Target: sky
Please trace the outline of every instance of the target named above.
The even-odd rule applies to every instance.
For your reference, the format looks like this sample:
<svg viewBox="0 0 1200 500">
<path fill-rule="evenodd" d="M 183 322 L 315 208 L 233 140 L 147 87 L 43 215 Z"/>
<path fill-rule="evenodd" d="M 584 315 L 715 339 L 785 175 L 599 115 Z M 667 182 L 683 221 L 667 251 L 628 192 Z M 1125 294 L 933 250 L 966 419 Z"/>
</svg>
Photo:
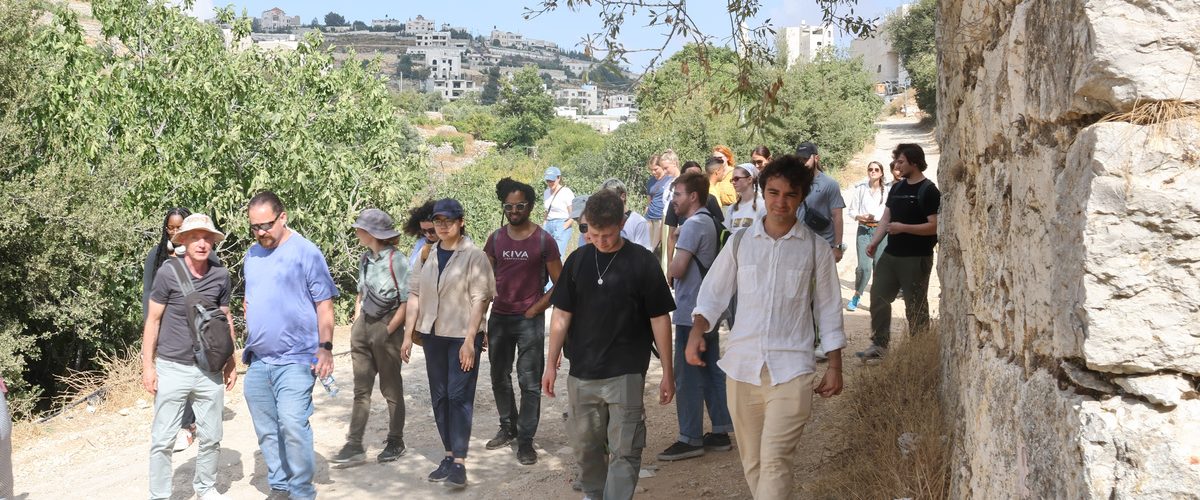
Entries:
<svg viewBox="0 0 1200 500">
<path fill-rule="evenodd" d="M 473 33 L 487 35 L 493 28 L 522 33 L 525 37 L 551 41 L 568 50 L 581 50 L 579 44 L 584 34 L 598 32 L 602 27 L 598 9 L 591 8 L 573 13 L 564 7 L 528 21 L 522 17 L 526 7 L 535 8 L 541 4 L 536 0 L 445 0 L 438 2 L 388 2 L 377 0 L 357 0 L 350 2 L 336 2 L 325 0 L 196 0 L 192 11 L 200 18 L 210 18 L 213 6 L 233 5 L 238 14 L 244 9 L 251 16 L 260 16 L 261 12 L 278 6 L 289 15 L 299 15 L 303 24 L 308 24 L 314 17 L 322 22 L 325 14 L 332 11 L 342 15 L 348 21 L 360 20 L 370 24 L 370 20 L 389 17 L 404 21 L 419 14 L 438 23 L 467 28 Z M 760 12 L 749 25 L 753 27 L 769 19 L 772 27 L 797 26 L 803 22 L 817 24 L 822 15 L 814 0 L 761 0 Z M 688 13 L 705 32 L 717 36 L 723 44 L 731 33 L 729 17 L 724 0 L 694 0 L 688 3 Z M 618 39 L 629 49 L 657 49 L 662 44 L 665 31 L 645 27 L 649 20 L 642 12 L 637 17 L 627 20 Z M 859 0 L 854 13 L 866 17 L 881 17 L 906 2 L 902 0 Z M 641 73 L 652 58 L 651 52 L 629 54 L 630 70 Z M 678 41 L 668 48 L 664 57 L 683 45 Z M 842 34 L 838 45 L 848 45 L 849 38 Z"/>
</svg>

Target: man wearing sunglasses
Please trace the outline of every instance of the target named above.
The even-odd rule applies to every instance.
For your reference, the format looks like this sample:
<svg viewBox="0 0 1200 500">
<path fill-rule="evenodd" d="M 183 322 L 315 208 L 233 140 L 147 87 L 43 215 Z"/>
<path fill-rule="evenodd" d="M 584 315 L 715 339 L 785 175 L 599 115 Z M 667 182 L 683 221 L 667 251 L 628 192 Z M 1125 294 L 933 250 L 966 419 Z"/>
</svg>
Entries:
<svg viewBox="0 0 1200 500">
<path fill-rule="evenodd" d="M 333 372 L 332 344 L 334 319 L 332 299 L 338 295 L 325 259 L 317 246 L 287 226 L 288 218 L 281 200 L 271 191 L 262 191 L 251 199 L 248 206 L 250 230 L 257 243 L 250 247 L 244 261 L 245 297 L 243 302 L 248 336 L 242 358 L 248 368 L 243 379 L 246 403 L 253 421 L 271 490 L 268 499 L 311 499 L 317 497 L 313 481 L 315 470 L 313 432 L 308 419 L 313 412 L 312 392 L 316 378 L 324 378 Z"/>
<path fill-rule="evenodd" d="M 529 465 L 536 463 L 538 457 L 532 442 L 540 420 L 540 382 L 544 367 L 545 312 L 549 306 L 551 293 L 546 290 L 547 282 L 557 282 L 562 263 L 557 243 L 548 232 L 531 221 L 530 217 L 535 200 L 532 186 L 505 177 L 496 184 L 496 192 L 507 224 L 490 234 L 483 250 L 490 260 L 495 277 L 497 294 L 493 301 L 487 329 L 492 387 L 501 426 L 495 437 L 486 443 L 486 448 L 492 450 L 507 446 L 515 439 L 517 444 L 516 457 L 520 464 Z M 517 368 L 517 380 L 521 395 L 519 407 L 515 400 L 511 376 L 514 360 Z"/>
</svg>

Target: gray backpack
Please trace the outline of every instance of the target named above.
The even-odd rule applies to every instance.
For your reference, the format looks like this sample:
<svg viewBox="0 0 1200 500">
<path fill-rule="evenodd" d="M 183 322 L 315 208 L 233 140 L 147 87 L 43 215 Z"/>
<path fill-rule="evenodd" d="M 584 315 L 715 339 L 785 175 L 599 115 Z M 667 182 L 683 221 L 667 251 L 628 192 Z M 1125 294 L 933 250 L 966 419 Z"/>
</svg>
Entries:
<svg viewBox="0 0 1200 500">
<path fill-rule="evenodd" d="M 174 271 L 181 291 L 184 296 L 184 303 L 187 309 L 187 321 L 192 338 L 193 350 L 197 366 L 202 370 L 210 372 L 220 372 L 234 353 L 234 345 L 230 333 L 227 317 L 220 307 L 203 297 L 196 291 L 182 258 L 171 259 L 170 264 Z"/>
</svg>

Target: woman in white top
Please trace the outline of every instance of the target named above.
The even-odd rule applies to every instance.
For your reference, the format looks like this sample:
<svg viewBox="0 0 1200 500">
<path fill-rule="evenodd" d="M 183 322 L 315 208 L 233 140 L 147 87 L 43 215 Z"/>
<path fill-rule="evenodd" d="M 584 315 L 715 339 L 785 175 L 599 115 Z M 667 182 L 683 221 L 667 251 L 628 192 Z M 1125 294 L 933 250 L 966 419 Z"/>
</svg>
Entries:
<svg viewBox="0 0 1200 500">
<path fill-rule="evenodd" d="M 866 249 L 873 237 L 884 211 L 887 194 L 892 183 L 886 180 L 883 167 L 879 162 L 871 161 L 867 168 L 867 178 L 854 186 L 849 205 L 849 215 L 858 222 L 857 239 L 858 265 L 856 269 L 855 294 L 846 306 L 846 310 L 853 311 L 857 309 L 860 299 L 870 279 L 874 266 L 886 245 L 886 237 L 882 242 L 873 259 L 866 255 Z"/>
<path fill-rule="evenodd" d="M 563 185 L 562 172 L 558 167 L 552 166 L 545 170 L 544 179 L 547 187 L 543 195 L 543 201 L 546 212 L 546 219 L 543 227 L 554 239 L 564 260 L 567 254 L 566 250 L 572 231 L 570 212 L 571 204 L 575 196 L 572 190 Z"/>
<path fill-rule="evenodd" d="M 757 183 L 759 171 L 752 163 L 745 163 L 735 167 L 731 180 L 738 196 L 737 201 L 725 208 L 725 225 L 732 235 L 751 226 L 766 213 L 764 200 L 758 189 Z"/>
</svg>

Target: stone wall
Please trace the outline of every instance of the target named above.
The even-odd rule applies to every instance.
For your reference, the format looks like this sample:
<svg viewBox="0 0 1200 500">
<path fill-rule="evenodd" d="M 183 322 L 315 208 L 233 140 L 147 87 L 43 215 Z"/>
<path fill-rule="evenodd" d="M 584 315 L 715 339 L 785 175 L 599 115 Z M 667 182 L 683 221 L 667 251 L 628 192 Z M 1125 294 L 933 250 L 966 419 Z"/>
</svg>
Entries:
<svg viewBox="0 0 1200 500">
<path fill-rule="evenodd" d="M 942 150 L 938 178 L 944 195 L 940 219 L 941 324 L 947 409 L 959 444 L 952 465 L 953 498 L 1199 498 L 1200 486 L 1200 276 L 1200 119 L 1191 118 L 1144 125 L 1128 116 L 1113 116 L 1159 101 L 1200 103 L 1200 2 L 1190 0 L 940 0 L 938 28 L 940 80 L 939 138 Z"/>
</svg>

